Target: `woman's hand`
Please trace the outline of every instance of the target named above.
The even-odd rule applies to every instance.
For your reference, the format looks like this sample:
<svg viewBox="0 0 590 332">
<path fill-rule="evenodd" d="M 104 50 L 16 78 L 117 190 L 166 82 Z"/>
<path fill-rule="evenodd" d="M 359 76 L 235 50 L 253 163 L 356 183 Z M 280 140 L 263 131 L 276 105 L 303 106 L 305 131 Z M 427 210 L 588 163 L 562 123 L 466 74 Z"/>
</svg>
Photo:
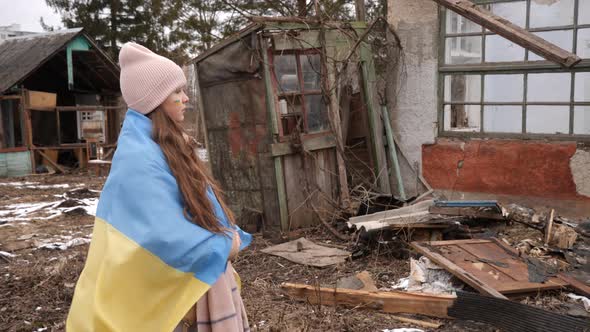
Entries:
<svg viewBox="0 0 590 332">
<path fill-rule="evenodd" d="M 234 230 L 232 230 L 232 246 L 229 254 L 229 258 L 228 258 L 230 261 L 235 259 L 238 255 L 241 244 L 241 240 L 239 234 Z"/>
</svg>

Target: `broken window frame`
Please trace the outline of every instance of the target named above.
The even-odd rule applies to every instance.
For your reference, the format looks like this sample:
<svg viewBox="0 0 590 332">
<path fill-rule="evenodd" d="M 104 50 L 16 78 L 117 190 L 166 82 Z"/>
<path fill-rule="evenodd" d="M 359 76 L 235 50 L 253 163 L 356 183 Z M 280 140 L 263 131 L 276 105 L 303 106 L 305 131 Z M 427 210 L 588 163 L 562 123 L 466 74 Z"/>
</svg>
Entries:
<svg viewBox="0 0 590 332">
<path fill-rule="evenodd" d="M 502 62 L 485 62 L 485 48 L 486 36 L 497 35 L 484 28 L 477 32 L 455 33 L 446 33 L 447 14 L 450 10 L 439 5 L 439 37 L 441 41 L 439 49 L 438 105 L 438 132 L 440 136 L 457 137 L 488 137 L 511 138 L 540 138 L 557 140 L 561 139 L 590 141 L 590 134 L 574 134 L 575 121 L 574 114 L 577 107 L 590 107 L 590 101 L 574 101 L 575 83 L 575 73 L 590 72 L 590 58 L 586 58 L 569 70 L 546 60 L 529 61 L 530 51 L 525 49 L 525 57 L 523 61 Z M 570 73 L 570 101 L 556 102 L 533 102 L 527 101 L 528 75 L 539 73 Z M 569 128 L 568 133 L 551 134 L 547 133 L 527 133 L 527 107 L 540 106 L 569 106 Z M 524 75 L 523 88 L 523 100 L 518 102 L 488 102 L 484 101 L 485 76 L 495 74 L 520 74 Z M 484 132 L 484 107 L 489 105 L 498 106 L 520 106 L 522 110 L 522 127 L 519 133 Z M 472 37 L 480 36 L 482 40 L 481 45 L 481 59 L 480 63 L 464 64 L 446 64 L 446 47 L 447 39 L 453 37 Z M 480 100 L 476 102 L 445 101 L 445 78 L 451 75 L 481 75 L 480 94 Z M 480 109 L 479 126 L 478 131 L 454 130 L 445 128 L 445 107 L 451 105 L 478 105 Z M 531 0 L 526 0 L 526 30 L 533 32 L 572 30 L 572 52 L 577 53 L 578 30 L 590 28 L 590 24 L 578 24 L 580 2 L 586 0 L 574 0 L 573 24 L 569 25 L 529 29 Z M 478 5 L 517 2 L 524 0 L 471 0 Z"/>
<path fill-rule="evenodd" d="M 301 133 L 308 137 L 322 136 L 330 133 L 328 114 L 328 105 L 324 104 L 324 110 L 326 118 L 326 129 L 317 131 L 310 131 L 308 117 L 310 111 L 307 108 L 307 103 L 306 96 L 322 96 L 320 103 L 326 98 L 323 92 L 324 90 L 322 77 L 325 75 L 325 69 L 321 61 L 321 54 L 319 49 L 293 49 L 289 50 L 285 50 L 270 52 L 271 58 L 272 76 L 277 105 L 276 110 L 278 120 L 279 134 L 279 139 L 290 136 L 283 127 L 283 119 L 292 115 L 284 116 L 280 111 L 279 101 L 283 98 L 300 98 L 302 122 Z M 299 91 L 282 92 L 278 76 L 275 69 L 275 57 L 283 55 L 294 55 L 296 59 L 297 79 Z M 305 55 L 316 55 L 320 58 L 319 64 L 320 68 L 318 73 L 320 78 L 319 89 L 307 90 L 306 91 L 302 68 L 302 62 Z"/>
</svg>

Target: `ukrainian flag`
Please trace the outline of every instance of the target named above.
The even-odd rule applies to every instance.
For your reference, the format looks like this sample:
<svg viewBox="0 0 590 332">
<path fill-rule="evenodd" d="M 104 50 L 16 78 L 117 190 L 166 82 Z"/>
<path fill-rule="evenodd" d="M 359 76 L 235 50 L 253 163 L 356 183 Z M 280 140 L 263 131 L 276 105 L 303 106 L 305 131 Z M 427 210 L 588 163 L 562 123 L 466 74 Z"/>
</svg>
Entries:
<svg viewBox="0 0 590 332">
<path fill-rule="evenodd" d="M 182 198 L 176 181 L 159 146 L 151 137 L 151 120 L 137 111 L 128 110 L 120 136 L 111 171 L 100 198 L 92 239 L 85 267 L 78 281 L 67 321 L 67 331 L 75 332 L 98 331 L 150 331 L 165 332 L 173 330 L 193 304 L 203 295 L 225 270 L 232 242 L 231 237 L 212 233 L 188 221 L 183 214 Z M 221 223 L 228 225 L 227 219 L 213 192 L 209 189 L 207 193 Z M 242 241 L 241 250 L 250 244 L 251 236 L 235 226 Z"/>
</svg>

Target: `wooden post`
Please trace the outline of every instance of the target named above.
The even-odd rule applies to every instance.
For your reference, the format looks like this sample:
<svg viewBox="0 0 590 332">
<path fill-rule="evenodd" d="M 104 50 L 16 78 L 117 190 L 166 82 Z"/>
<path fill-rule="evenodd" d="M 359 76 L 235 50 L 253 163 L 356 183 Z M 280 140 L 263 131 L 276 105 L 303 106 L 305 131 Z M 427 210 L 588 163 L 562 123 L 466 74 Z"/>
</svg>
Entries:
<svg viewBox="0 0 590 332">
<path fill-rule="evenodd" d="M 554 215 L 554 209 L 552 209 L 550 213 L 550 215 L 547 224 L 545 228 L 545 240 L 544 244 L 547 245 L 548 245 L 551 239 L 551 235 L 553 223 Z"/>
<path fill-rule="evenodd" d="M 21 102 L 20 106 L 21 124 L 21 132 L 23 133 L 22 138 L 26 146 L 30 152 L 31 164 L 32 170 L 32 174 L 36 174 L 36 169 L 35 152 L 33 144 L 32 128 L 32 124 L 30 111 L 26 105 L 27 104 L 26 91 L 25 89 L 21 89 Z"/>
<path fill-rule="evenodd" d="M 388 143 L 388 145 L 392 166 L 395 172 L 397 182 L 398 192 L 402 201 L 406 201 L 406 197 L 404 185 L 401 173 L 400 166 L 397 156 L 397 151 L 394 140 L 388 110 L 386 106 L 382 105 L 383 120 L 385 124 L 386 135 Z"/>
<path fill-rule="evenodd" d="M 60 115 L 60 111 L 56 109 L 55 113 L 56 115 L 57 134 L 57 144 L 58 146 L 61 145 L 61 130 Z"/>
<path fill-rule="evenodd" d="M 209 154 L 210 148 L 208 142 L 208 134 L 206 126 L 203 101 L 201 91 L 199 80 L 198 69 L 198 65 L 196 62 L 194 65 L 194 77 L 195 75 L 194 81 L 196 92 L 196 96 L 198 103 L 197 108 L 199 113 L 197 117 L 200 121 L 200 128 L 199 125 L 199 121 L 197 121 L 197 141 L 199 136 L 200 130 L 203 130 L 203 134 L 205 147 Z"/>
<path fill-rule="evenodd" d="M 509 21 L 475 5 L 474 3 L 468 0 L 432 0 L 441 5 L 475 22 L 505 38 L 543 57 L 548 60 L 569 68 L 581 61 L 581 58 L 574 54 L 565 50 L 554 44 L 514 24 Z"/>
<path fill-rule="evenodd" d="M 264 78 L 265 84 L 267 111 L 269 115 L 270 126 L 272 131 L 273 140 L 279 133 L 278 126 L 278 120 L 276 116 L 275 103 L 275 99 L 272 87 L 271 70 L 269 62 L 268 49 L 269 49 L 268 42 L 261 36 L 261 50 L 263 57 Z M 285 232 L 289 230 L 288 210 L 287 201 L 287 195 L 285 185 L 282 161 L 282 157 L 278 156 L 274 158 L 273 156 L 277 188 L 277 192 L 279 203 L 279 208 L 281 229 Z"/>
<path fill-rule="evenodd" d="M 370 82 L 374 82 L 375 78 L 375 74 L 370 51 L 365 44 L 360 47 L 361 59 L 361 83 L 363 95 L 369 119 L 369 127 L 371 139 L 371 149 L 375 163 L 374 169 L 377 182 L 382 193 L 387 194 L 391 194 L 389 175 L 387 171 L 387 164 L 383 140 L 383 124 L 374 103 L 374 97 Z"/>
<path fill-rule="evenodd" d="M 328 97 L 330 103 L 329 108 L 331 125 L 336 139 L 336 154 L 338 174 L 340 189 L 340 203 L 342 208 L 346 210 L 350 209 L 350 196 L 349 192 L 346 168 L 343 156 L 345 147 L 345 143 L 343 139 L 342 133 L 340 113 L 340 104 L 336 92 L 339 87 L 335 77 L 336 67 L 336 63 L 332 60 L 328 60 L 326 55 L 327 49 L 325 41 L 325 30 L 322 28 L 320 37 L 322 42 L 323 51 L 321 54 L 321 61 L 327 75 L 326 85 L 325 88 L 329 95 Z"/>
<path fill-rule="evenodd" d="M 356 14 L 357 21 L 366 21 L 366 9 L 365 5 L 364 0 L 355 0 L 355 4 Z"/>
</svg>

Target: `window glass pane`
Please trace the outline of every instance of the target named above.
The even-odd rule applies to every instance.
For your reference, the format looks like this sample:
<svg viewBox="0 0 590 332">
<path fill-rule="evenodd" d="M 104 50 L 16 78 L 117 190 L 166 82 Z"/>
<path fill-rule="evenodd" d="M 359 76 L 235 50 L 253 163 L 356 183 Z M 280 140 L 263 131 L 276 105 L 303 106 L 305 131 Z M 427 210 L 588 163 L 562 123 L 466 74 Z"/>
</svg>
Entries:
<svg viewBox="0 0 590 332">
<path fill-rule="evenodd" d="M 305 95 L 307 114 L 307 126 L 309 132 L 317 132 L 327 130 L 329 129 L 329 125 L 327 112 L 325 103 L 323 99 L 322 95 Z"/>
<path fill-rule="evenodd" d="M 582 102 L 583 101 L 590 101 L 590 72 L 579 72 L 575 74 L 574 101 Z"/>
<path fill-rule="evenodd" d="M 446 10 L 446 34 L 455 33 L 460 33 L 481 32 L 483 28 L 479 25 L 450 10 Z"/>
<path fill-rule="evenodd" d="M 590 135 L 590 106 L 576 106 L 574 109 L 574 121 L 573 134 L 581 134 Z"/>
<path fill-rule="evenodd" d="M 512 74 L 508 75 L 485 75 L 484 94 L 484 101 L 489 102 L 523 102 L 524 78 L 523 74 Z"/>
<path fill-rule="evenodd" d="M 569 106 L 547 106 L 529 105 L 527 107 L 526 122 L 526 133 L 536 133 L 555 134 L 560 133 L 565 134 L 569 134 Z"/>
<path fill-rule="evenodd" d="M 303 75 L 304 86 L 304 90 L 320 90 L 320 73 L 321 75 L 320 66 L 320 54 L 311 54 L 309 55 L 304 55 L 300 56 L 301 66 L 302 71 Z"/>
<path fill-rule="evenodd" d="M 445 77 L 445 101 L 456 102 L 481 102 L 481 75 L 449 75 Z"/>
<path fill-rule="evenodd" d="M 581 57 L 582 58 L 590 58 L 590 28 L 585 28 L 587 29 L 579 29 L 578 31 L 577 46 L 577 55 Z"/>
<path fill-rule="evenodd" d="M 277 81 L 278 81 L 281 92 L 286 92 L 299 91 L 299 84 L 297 74 L 297 68 L 296 59 L 295 55 L 289 54 L 291 55 L 274 55 L 274 67 Z"/>
<path fill-rule="evenodd" d="M 556 31 L 549 31 L 539 32 L 533 33 L 538 36 L 568 51 L 572 51 L 573 47 L 573 30 L 558 30 Z M 543 57 L 539 56 L 532 52 L 529 52 L 529 60 L 534 61 L 545 60 Z"/>
<path fill-rule="evenodd" d="M 527 86 L 527 101 L 532 102 L 570 102 L 571 80 L 571 73 L 546 73 L 532 74 L 532 73 L 528 75 Z"/>
<path fill-rule="evenodd" d="M 574 0 L 531 0 L 530 17 L 530 28 L 558 26 L 569 25 L 573 24 L 574 10 Z"/>
<path fill-rule="evenodd" d="M 496 35 L 486 35 L 485 54 L 485 62 L 519 61 L 523 61 L 525 57 L 525 50 L 521 47 L 514 43 L 500 36 Z"/>
<path fill-rule="evenodd" d="M 468 37 L 456 37 L 446 38 L 445 55 L 445 63 L 450 64 L 460 64 L 481 63 L 482 41 L 482 36 L 470 36 Z"/>
<path fill-rule="evenodd" d="M 486 105 L 484 108 L 484 131 L 487 132 L 512 133 L 522 133 L 522 106 L 494 106 Z"/>
<path fill-rule="evenodd" d="M 586 0 L 579 0 L 578 17 L 578 24 L 590 24 L 590 1 Z"/>
<path fill-rule="evenodd" d="M 508 20 L 514 24 L 519 25 L 517 26 L 525 27 L 526 23 L 526 1 L 518 1 L 514 2 L 510 2 L 498 3 L 487 5 L 483 5 L 482 7 L 487 9 L 493 13 L 503 18 Z"/>
<path fill-rule="evenodd" d="M 481 105 L 445 105 L 444 110 L 444 130 L 447 131 L 480 132 L 480 115 Z"/>
</svg>

